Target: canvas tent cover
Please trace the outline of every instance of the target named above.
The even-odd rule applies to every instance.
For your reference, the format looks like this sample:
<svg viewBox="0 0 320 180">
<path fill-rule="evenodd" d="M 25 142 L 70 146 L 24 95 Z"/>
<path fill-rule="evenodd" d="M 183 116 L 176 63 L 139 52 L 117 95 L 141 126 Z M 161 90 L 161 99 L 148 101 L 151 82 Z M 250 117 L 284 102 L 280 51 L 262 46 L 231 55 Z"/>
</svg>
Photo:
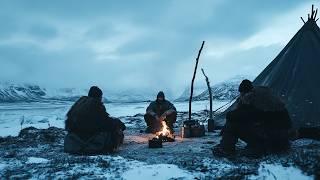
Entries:
<svg viewBox="0 0 320 180">
<path fill-rule="evenodd" d="M 309 19 L 303 26 L 294 36 L 285 47 L 278 55 L 257 77 L 253 82 L 255 86 L 265 86 L 270 87 L 275 94 L 281 97 L 287 108 L 291 116 L 294 127 L 305 127 L 320 126 L 320 30 L 317 25 L 315 17 Z M 233 105 L 225 111 L 231 110 L 236 105 Z"/>
</svg>

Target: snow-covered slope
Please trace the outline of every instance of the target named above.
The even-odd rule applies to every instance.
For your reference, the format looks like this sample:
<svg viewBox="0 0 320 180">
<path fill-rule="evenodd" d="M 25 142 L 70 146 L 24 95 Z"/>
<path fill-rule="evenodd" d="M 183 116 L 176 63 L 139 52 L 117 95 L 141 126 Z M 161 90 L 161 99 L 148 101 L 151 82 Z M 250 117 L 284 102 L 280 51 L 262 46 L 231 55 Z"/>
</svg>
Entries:
<svg viewBox="0 0 320 180">
<path fill-rule="evenodd" d="M 230 100 L 234 98 L 239 95 L 238 89 L 239 83 L 242 81 L 240 80 L 236 79 L 232 81 L 228 81 L 216 84 L 211 87 L 213 99 L 216 100 Z M 199 95 L 194 97 L 193 100 L 198 101 L 204 100 L 208 100 L 209 98 L 209 92 L 210 91 L 206 90 L 200 94 Z"/>
<path fill-rule="evenodd" d="M 237 76 L 235 77 L 227 80 L 223 82 L 217 84 L 211 85 L 213 99 L 216 100 L 231 100 L 236 97 L 237 97 L 239 93 L 238 91 L 238 87 L 241 82 L 243 79 L 247 79 L 252 80 L 253 78 L 249 76 Z M 201 93 L 197 92 L 201 89 L 195 89 L 193 99 L 193 101 L 197 101 L 208 100 L 209 98 L 209 93 L 207 88 L 203 88 L 203 90 Z M 191 88 L 187 88 L 183 93 L 176 101 L 185 101 L 189 100 L 190 91 L 189 89 Z"/>
<path fill-rule="evenodd" d="M 55 89 L 49 89 L 43 88 L 37 85 L 29 84 L 17 84 L 5 82 L 6 83 L 0 83 L 0 103 L 3 102 L 38 102 L 54 100 L 57 101 L 75 101 L 80 97 L 87 94 L 88 90 L 86 89 L 65 88 Z M 104 98 L 103 102 L 111 102 Z"/>
<path fill-rule="evenodd" d="M 29 84 L 25 84 L 3 83 L 0 82 L 0 102 L 23 102 L 46 101 L 50 100 L 65 101 L 76 101 L 80 97 L 87 94 L 88 89 L 74 88 L 43 88 L 37 85 Z M 104 102 L 111 102 L 130 103 L 150 101 L 155 99 L 157 92 L 147 90 L 143 91 L 139 90 L 125 90 L 123 91 L 104 91 Z M 249 77 L 242 76 L 238 76 L 224 82 L 213 85 L 212 88 L 213 98 L 216 100 L 228 100 L 232 99 L 238 95 L 238 86 L 240 82 L 244 79 Z M 207 88 L 204 82 L 204 85 L 195 87 L 194 92 L 193 100 L 195 101 L 208 100 L 208 92 Z M 182 102 L 188 100 L 190 95 L 190 86 L 184 90 L 184 92 L 174 101 Z M 167 99 L 172 99 L 171 95 L 166 93 Z"/>
<path fill-rule="evenodd" d="M 43 88 L 37 85 L 29 84 L 18 84 L 5 82 L 3 83 L 0 82 L 0 103 L 7 102 L 37 102 L 54 100 L 57 101 L 76 101 L 80 97 L 88 94 L 88 89 L 80 88 Z M 143 102 L 152 100 L 156 98 L 156 93 L 149 91 L 140 91 L 129 90 L 125 91 L 116 91 L 114 92 L 104 91 L 104 97 L 103 102 L 117 102 L 124 103 Z"/>
<path fill-rule="evenodd" d="M 181 102 L 189 100 L 190 94 L 190 87 L 187 87 L 183 92 L 175 101 L 177 102 Z M 194 95 L 194 97 L 199 95 L 207 89 L 207 87 L 206 86 L 202 86 L 200 87 L 194 87 L 193 97 Z"/>
<path fill-rule="evenodd" d="M 36 85 L 21 84 L 5 83 L 0 83 L 0 102 L 25 102 L 36 101 L 40 101 L 45 99 L 46 92 L 43 89 Z"/>
</svg>

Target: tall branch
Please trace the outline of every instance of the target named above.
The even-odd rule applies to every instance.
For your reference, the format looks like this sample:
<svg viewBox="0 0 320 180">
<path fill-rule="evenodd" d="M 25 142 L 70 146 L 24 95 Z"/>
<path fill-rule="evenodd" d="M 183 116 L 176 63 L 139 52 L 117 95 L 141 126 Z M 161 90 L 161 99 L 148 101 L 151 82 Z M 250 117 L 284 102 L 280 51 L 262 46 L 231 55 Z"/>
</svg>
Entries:
<svg viewBox="0 0 320 180">
<path fill-rule="evenodd" d="M 314 5 L 312 3 L 311 15 L 311 19 L 313 19 L 313 16 L 315 12 L 314 9 Z"/>
<path fill-rule="evenodd" d="M 203 41 L 200 49 L 198 53 L 198 55 L 196 59 L 196 63 L 194 71 L 192 80 L 191 85 L 191 91 L 189 101 L 189 120 L 191 120 L 191 106 L 193 95 L 193 90 L 194 82 L 196 74 L 197 69 L 200 56 L 201 53 L 204 45 L 205 41 Z"/>
<path fill-rule="evenodd" d="M 205 73 L 203 69 L 203 68 L 201 69 L 203 74 L 205 77 L 206 82 L 208 89 L 209 94 L 210 108 L 209 117 L 212 121 L 213 117 L 212 110 L 212 88 L 211 90 L 209 79 Z"/>
</svg>

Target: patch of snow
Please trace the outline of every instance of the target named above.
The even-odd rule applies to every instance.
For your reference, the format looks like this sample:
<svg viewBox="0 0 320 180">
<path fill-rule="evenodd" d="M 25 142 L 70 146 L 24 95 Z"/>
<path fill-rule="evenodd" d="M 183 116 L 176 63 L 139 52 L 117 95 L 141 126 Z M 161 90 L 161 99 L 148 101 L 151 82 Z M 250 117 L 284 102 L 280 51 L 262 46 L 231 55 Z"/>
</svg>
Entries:
<svg viewBox="0 0 320 180">
<path fill-rule="evenodd" d="M 77 164 L 69 166 L 69 170 L 58 171 L 55 175 L 55 177 L 64 179 L 69 176 L 74 177 L 80 176 L 84 179 L 146 179 L 150 179 L 154 180 L 161 179 L 179 178 L 188 179 L 194 179 L 194 176 L 190 172 L 183 170 L 179 168 L 175 165 L 167 164 L 163 164 L 149 165 L 143 162 L 135 160 L 131 160 L 124 158 L 120 156 L 107 156 L 102 155 L 98 156 L 92 156 L 87 158 L 93 159 L 98 163 L 85 163 Z M 107 163 L 106 167 L 101 167 L 101 162 Z"/>
<path fill-rule="evenodd" d="M 314 140 L 310 139 L 299 139 L 292 142 L 292 147 L 296 147 L 309 145 L 315 142 Z"/>
<path fill-rule="evenodd" d="M 203 158 L 203 162 L 202 160 L 203 166 L 204 166 L 211 169 L 230 169 L 234 168 L 234 166 L 226 163 L 222 161 L 219 161 L 215 159 L 209 158 L 205 158 L 204 160 Z"/>
<path fill-rule="evenodd" d="M 148 165 L 136 166 L 129 170 L 123 173 L 122 178 L 125 179 L 147 179 L 158 180 L 174 178 L 189 179 L 194 179 L 194 176 L 190 173 L 177 167 L 176 165 L 166 164 L 158 164 L 156 165 Z"/>
<path fill-rule="evenodd" d="M 7 164 L 0 163 L 0 171 L 1 171 L 7 167 Z"/>
<path fill-rule="evenodd" d="M 47 159 L 36 157 L 29 157 L 26 163 L 29 164 L 36 164 L 47 163 L 50 161 Z"/>
<path fill-rule="evenodd" d="M 255 175 L 248 178 L 251 179 L 255 179 L 274 180 L 280 179 L 285 180 L 295 179 L 304 180 L 311 180 L 315 177 L 311 176 L 308 176 L 303 174 L 301 170 L 294 167 L 285 167 L 281 165 L 277 164 L 268 164 L 264 162 L 262 163 L 261 163 L 259 168 L 258 171 L 258 175 Z"/>
<path fill-rule="evenodd" d="M 112 173 L 108 172 L 107 172 L 103 169 L 99 167 L 95 164 L 89 164 L 88 166 L 80 165 L 76 165 L 66 172 L 58 172 L 57 175 L 58 179 L 66 179 L 65 173 L 67 174 L 74 175 L 81 174 L 82 178 L 80 179 L 114 179 L 117 177 L 114 177 Z"/>
</svg>

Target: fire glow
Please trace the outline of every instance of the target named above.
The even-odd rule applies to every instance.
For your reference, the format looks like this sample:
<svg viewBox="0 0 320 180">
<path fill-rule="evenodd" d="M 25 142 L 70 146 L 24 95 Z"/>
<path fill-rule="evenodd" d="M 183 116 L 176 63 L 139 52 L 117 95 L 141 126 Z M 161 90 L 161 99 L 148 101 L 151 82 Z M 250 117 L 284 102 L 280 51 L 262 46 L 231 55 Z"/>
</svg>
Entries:
<svg viewBox="0 0 320 180">
<path fill-rule="evenodd" d="M 171 132 L 165 121 L 162 121 L 162 129 L 160 131 L 156 132 L 156 136 L 153 138 L 149 140 L 149 148 L 162 148 L 162 142 L 173 142 L 175 141 L 175 137 Z"/>
<path fill-rule="evenodd" d="M 175 141 L 175 136 L 171 133 L 170 129 L 167 125 L 165 121 L 162 121 L 162 129 L 160 131 L 156 132 L 156 137 L 154 138 L 159 139 L 163 142 L 171 142 Z"/>
<path fill-rule="evenodd" d="M 162 121 L 162 130 L 157 132 L 156 133 L 156 138 L 159 138 L 159 136 L 170 136 L 171 134 L 170 130 L 165 121 Z"/>
</svg>

